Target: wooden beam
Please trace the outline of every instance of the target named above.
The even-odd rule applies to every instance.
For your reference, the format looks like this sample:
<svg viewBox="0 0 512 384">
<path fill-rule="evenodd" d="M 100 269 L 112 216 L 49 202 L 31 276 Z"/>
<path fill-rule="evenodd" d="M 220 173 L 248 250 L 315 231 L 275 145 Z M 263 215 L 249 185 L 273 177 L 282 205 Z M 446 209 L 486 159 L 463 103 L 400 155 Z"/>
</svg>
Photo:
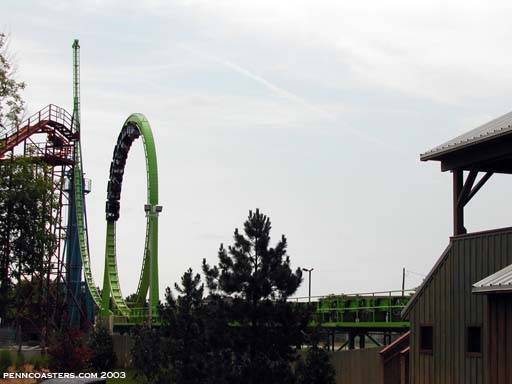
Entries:
<svg viewBox="0 0 512 384">
<path fill-rule="evenodd" d="M 466 197 L 464 202 L 462 203 L 465 205 L 468 203 L 485 184 L 490 178 L 493 174 L 493 172 L 487 172 L 479 181 Z"/>
<path fill-rule="evenodd" d="M 465 148 L 459 150 L 434 159 L 432 160 L 441 160 L 441 167 L 442 171 L 455 170 L 462 168 L 479 168 L 475 165 L 487 163 L 509 157 L 512 155 L 512 137 L 499 137 L 492 140 Z"/>
<path fill-rule="evenodd" d="M 378 346 L 382 346 L 381 343 L 380 343 L 374 338 L 369 334 L 367 334 L 367 336 L 372 342 Z"/>
<path fill-rule="evenodd" d="M 458 197 L 457 204 L 460 205 L 465 206 L 465 201 L 471 190 L 478 174 L 478 171 L 472 170 L 471 170 L 464 184 L 459 196 Z"/>
</svg>

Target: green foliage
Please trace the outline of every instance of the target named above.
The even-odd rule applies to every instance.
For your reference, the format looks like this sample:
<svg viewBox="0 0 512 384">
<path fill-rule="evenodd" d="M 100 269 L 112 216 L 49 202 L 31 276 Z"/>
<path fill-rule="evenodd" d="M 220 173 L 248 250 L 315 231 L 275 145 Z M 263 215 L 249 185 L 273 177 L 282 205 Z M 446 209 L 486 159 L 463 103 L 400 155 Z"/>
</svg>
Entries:
<svg viewBox="0 0 512 384">
<path fill-rule="evenodd" d="M 12 56 L 9 52 L 8 36 L 4 33 L 0 33 L 0 135 L 3 128 L 8 128 L 8 125 L 18 125 L 21 121 L 24 110 L 24 102 L 21 96 L 21 92 L 25 87 L 25 83 L 19 82 L 15 79 L 16 70 Z"/>
<path fill-rule="evenodd" d="M 299 268 L 294 273 L 290 267 L 290 260 L 286 252 L 286 240 L 284 235 L 275 247 L 270 247 L 270 220 L 256 209 L 244 224 L 244 235 L 235 230 L 235 243 L 226 250 L 221 244 L 219 255 L 219 264 L 212 267 L 203 260 L 203 269 L 210 294 L 205 298 L 205 287 L 200 276 L 190 269 L 183 274 L 180 284 L 175 284 L 176 298 L 167 287 L 165 303 L 161 307 L 160 316 L 162 324 L 158 329 L 142 328 L 137 332 L 132 352 L 134 366 L 147 383 L 200 384 L 235 384 L 248 383 L 283 384 L 295 382 L 291 366 L 296 356 L 294 346 L 301 344 L 304 330 L 307 324 L 307 314 L 286 302 L 287 297 L 295 292 L 303 278 Z"/>
<path fill-rule="evenodd" d="M 91 353 L 85 342 L 84 334 L 79 330 L 70 328 L 57 332 L 51 335 L 48 349 L 49 361 L 49 366 L 50 370 L 58 372 L 81 372 L 88 366 Z"/>
<path fill-rule="evenodd" d="M 147 299 L 140 303 L 137 293 L 133 293 L 127 296 L 126 295 L 125 301 L 130 308 L 149 308 L 149 302 Z"/>
<path fill-rule="evenodd" d="M 297 362 L 296 369 L 297 384 L 335 384 L 335 370 L 330 361 L 329 353 L 323 348 L 319 347 L 321 335 L 320 327 L 318 325 L 310 337 L 311 346 L 306 353 L 305 358 L 302 358 Z"/>
<path fill-rule="evenodd" d="M 269 247 L 271 224 L 270 219 L 257 209 L 254 213 L 250 211 L 249 216 L 244 225 L 244 235 L 235 228 L 234 237 L 234 244 L 227 249 L 221 244 L 218 254 L 219 264 L 211 268 L 203 259 L 203 270 L 207 278 L 207 285 L 212 293 L 219 291 L 226 295 L 234 295 L 254 304 L 262 300 L 269 299 L 284 300 L 295 292 L 302 281 L 302 273 L 300 267 L 293 273 L 290 267 L 290 259 L 286 252 L 287 246 L 287 241 L 284 235 L 274 248 Z"/>
<path fill-rule="evenodd" d="M 0 373 L 2 373 L 6 372 L 8 367 L 10 367 L 13 363 L 12 359 L 11 354 L 9 351 L 5 350 L 1 350 L 0 353 Z"/>
<path fill-rule="evenodd" d="M 91 351 L 90 365 L 95 371 L 99 372 L 112 371 L 116 364 L 116 356 L 114 352 L 114 347 L 112 337 L 108 329 L 103 326 L 99 325 L 94 328 L 89 337 L 88 346 Z"/>
<path fill-rule="evenodd" d="M 297 384 L 335 384 L 335 371 L 330 361 L 329 355 L 327 351 L 317 345 L 315 345 L 308 349 L 305 359 L 298 362 L 296 371 L 297 375 Z"/>
<path fill-rule="evenodd" d="M 157 329 L 142 328 L 136 334 L 134 347 L 132 351 L 134 365 L 140 376 L 148 383 L 172 382 L 178 384 L 211 384 L 234 383 L 231 363 L 232 349 L 228 348 L 231 342 L 229 321 L 224 311 L 213 302 L 204 299 L 204 287 L 199 276 L 190 269 L 182 276 L 180 285 L 175 284 L 175 288 L 179 295 L 175 298 L 169 288 L 166 289 L 166 299 L 160 310 L 162 325 Z"/>
<path fill-rule="evenodd" d="M 219 262 L 217 266 L 210 267 L 203 259 L 203 269 L 212 299 L 227 303 L 228 317 L 232 323 L 237 324 L 237 330 L 231 334 L 232 364 L 238 378 L 237 381 L 251 383 L 290 383 L 294 380 L 291 364 L 295 359 L 295 351 L 293 346 L 301 344 L 303 331 L 307 323 L 307 315 L 298 308 L 292 306 L 285 300 L 296 291 L 302 280 L 302 274 L 299 267 L 294 273 L 290 266 L 290 259 L 287 253 L 287 242 L 284 234 L 274 248 L 270 246 L 270 236 L 271 224 L 270 219 L 258 210 L 254 212 L 250 211 L 244 226 L 243 234 L 236 229 L 234 235 L 234 244 L 227 249 L 221 244 L 218 254 Z"/>
<path fill-rule="evenodd" d="M 33 365 L 35 370 L 39 370 L 43 368 L 48 368 L 49 362 L 48 356 L 46 355 L 35 355 L 37 356 L 32 356 L 28 361 L 29 364 Z"/>
<path fill-rule="evenodd" d="M 22 353 L 18 353 L 16 356 L 16 358 L 15 365 L 17 369 L 21 368 L 25 363 L 26 362 L 25 359 L 24 355 Z"/>
<path fill-rule="evenodd" d="M 170 368 L 168 364 L 168 358 L 164 346 L 167 342 L 159 329 L 151 328 L 144 326 L 135 330 L 134 335 L 134 343 L 132 349 L 132 363 L 137 372 L 136 377 L 142 379 L 144 383 L 159 384 L 169 383 L 170 372 Z"/>
<path fill-rule="evenodd" d="M 43 261 L 54 252 L 57 242 L 55 235 L 48 229 L 54 220 L 52 208 L 57 205 L 56 198 L 52 192 L 52 181 L 47 167 L 41 163 L 19 158 L 0 162 L 0 318 L 9 320 L 9 308 L 30 308 L 34 302 L 39 302 L 38 297 L 42 292 L 37 281 L 37 276 L 43 276 L 46 266 Z M 30 279 L 30 283 L 20 285 L 17 292 L 14 291 L 13 282 L 23 282 L 22 275 L 35 275 L 35 279 Z M 41 315 L 42 311 L 35 308 L 30 314 L 36 317 Z M 32 303 L 25 303 L 28 299 Z"/>
</svg>

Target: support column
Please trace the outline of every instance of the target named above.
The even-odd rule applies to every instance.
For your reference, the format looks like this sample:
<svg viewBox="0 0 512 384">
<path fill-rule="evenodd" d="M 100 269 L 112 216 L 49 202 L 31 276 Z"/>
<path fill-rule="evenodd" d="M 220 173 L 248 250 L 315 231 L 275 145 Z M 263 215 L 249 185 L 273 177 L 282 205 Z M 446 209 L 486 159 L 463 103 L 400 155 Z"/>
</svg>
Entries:
<svg viewBox="0 0 512 384">
<path fill-rule="evenodd" d="M 355 335 L 353 333 L 349 333 L 349 349 L 351 350 L 355 349 Z"/>
<path fill-rule="evenodd" d="M 452 171 L 453 177 L 453 226 L 454 236 L 465 234 L 466 230 L 464 226 L 464 206 L 463 202 L 459 200 L 463 189 L 463 169 L 457 169 Z"/>
<path fill-rule="evenodd" d="M 359 347 L 360 349 L 364 349 L 365 347 L 365 334 L 360 334 L 359 337 Z"/>
<path fill-rule="evenodd" d="M 158 309 L 157 311 L 159 300 L 158 273 L 158 214 L 162 211 L 162 207 L 157 205 L 146 204 L 145 207 L 146 214 L 150 224 L 149 243 L 150 269 L 149 303 L 149 322 L 151 326 L 153 316 L 157 315 Z"/>
</svg>

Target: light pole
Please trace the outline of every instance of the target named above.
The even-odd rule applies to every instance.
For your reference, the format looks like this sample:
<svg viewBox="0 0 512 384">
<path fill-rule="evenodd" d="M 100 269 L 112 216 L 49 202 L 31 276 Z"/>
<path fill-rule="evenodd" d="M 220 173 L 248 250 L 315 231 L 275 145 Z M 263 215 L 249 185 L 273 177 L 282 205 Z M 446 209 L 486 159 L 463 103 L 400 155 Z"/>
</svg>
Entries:
<svg viewBox="0 0 512 384">
<path fill-rule="evenodd" d="M 302 268 L 302 270 L 309 273 L 309 288 L 308 303 L 312 302 L 311 301 L 311 273 L 314 269 L 315 268 L 305 269 L 307 268 Z"/>
</svg>

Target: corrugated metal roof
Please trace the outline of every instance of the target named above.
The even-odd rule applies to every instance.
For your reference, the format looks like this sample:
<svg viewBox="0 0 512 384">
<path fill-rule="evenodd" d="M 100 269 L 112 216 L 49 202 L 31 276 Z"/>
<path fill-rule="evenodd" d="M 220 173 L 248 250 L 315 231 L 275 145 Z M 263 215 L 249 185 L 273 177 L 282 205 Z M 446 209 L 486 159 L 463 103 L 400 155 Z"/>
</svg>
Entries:
<svg viewBox="0 0 512 384">
<path fill-rule="evenodd" d="M 498 137 L 507 134 L 512 133 L 512 111 L 506 114 L 478 127 L 466 133 L 456 137 L 420 155 L 421 161 L 429 160 L 443 154 Z"/>
<path fill-rule="evenodd" d="M 510 265 L 481 280 L 473 285 L 473 292 L 477 293 L 480 292 L 487 292 L 508 291 L 512 291 L 512 265 Z"/>
</svg>

